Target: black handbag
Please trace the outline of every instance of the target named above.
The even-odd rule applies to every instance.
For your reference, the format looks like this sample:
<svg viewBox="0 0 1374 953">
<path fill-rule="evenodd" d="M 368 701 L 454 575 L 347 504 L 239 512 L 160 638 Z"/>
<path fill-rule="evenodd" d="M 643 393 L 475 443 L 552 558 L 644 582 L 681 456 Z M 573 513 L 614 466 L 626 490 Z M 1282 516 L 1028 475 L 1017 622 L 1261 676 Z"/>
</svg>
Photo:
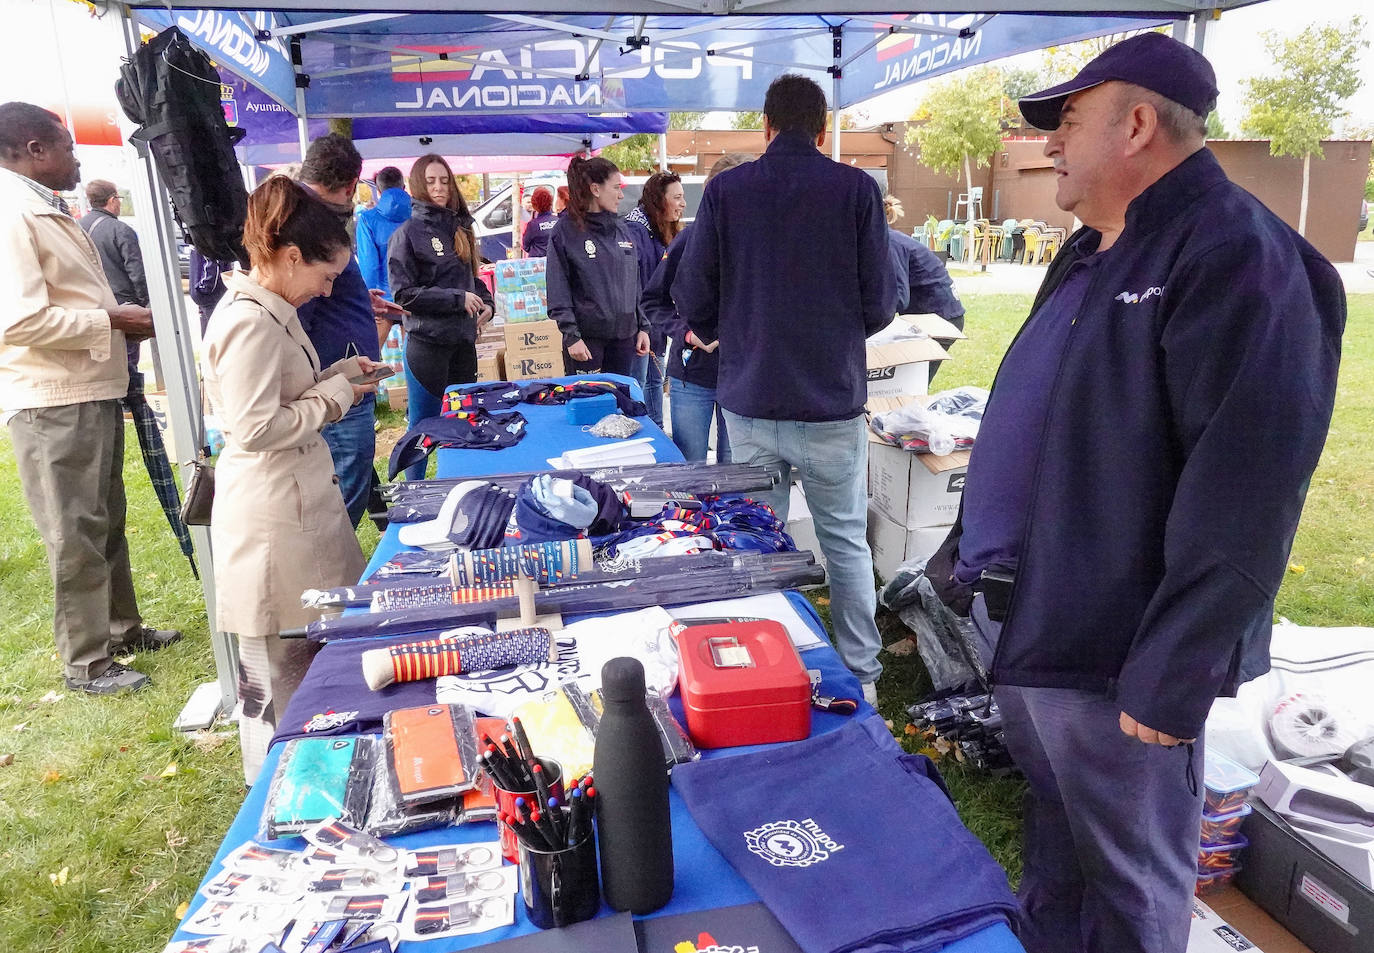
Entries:
<svg viewBox="0 0 1374 953">
<path fill-rule="evenodd" d="M 210 462 L 210 447 L 201 448 L 192 464 L 193 469 L 185 493 L 181 509 L 181 519 L 185 525 L 210 526 L 213 501 L 215 468 Z"/>
</svg>

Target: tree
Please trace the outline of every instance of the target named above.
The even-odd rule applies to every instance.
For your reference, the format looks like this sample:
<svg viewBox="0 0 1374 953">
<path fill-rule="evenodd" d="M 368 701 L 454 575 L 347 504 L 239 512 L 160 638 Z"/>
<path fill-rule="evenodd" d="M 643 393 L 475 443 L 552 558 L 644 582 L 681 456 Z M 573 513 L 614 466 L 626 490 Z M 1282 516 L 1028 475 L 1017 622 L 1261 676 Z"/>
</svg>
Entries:
<svg viewBox="0 0 1374 953">
<path fill-rule="evenodd" d="M 731 121 L 732 128 L 738 130 L 762 130 L 763 113 L 759 111 L 742 111 L 735 113 Z"/>
<path fill-rule="evenodd" d="M 918 144 L 922 163 L 938 172 L 955 175 L 962 169 L 967 186 L 972 189 L 972 165 L 986 166 L 1001 143 L 1002 77 L 996 68 L 985 67 L 969 71 L 933 88 L 912 117 L 916 124 L 908 127 L 905 142 Z M 968 202 L 968 240 L 965 244 L 971 262 L 972 250 L 973 204 Z"/>
<path fill-rule="evenodd" d="M 599 155 L 608 159 L 624 172 L 649 172 L 657 165 L 657 136 L 649 133 L 640 133 L 624 138 L 602 149 Z"/>
<path fill-rule="evenodd" d="M 1362 84 L 1356 65 L 1360 52 L 1370 44 L 1363 36 L 1364 19 L 1356 16 L 1346 25 L 1308 26 L 1295 36 L 1284 38 L 1273 31 L 1264 32 L 1266 48 L 1277 73 L 1245 80 L 1248 113 L 1242 125 L 1248 134 L 1269 139 L 1271 155 L 1303 157 L 1303 174 L 1298 231 L 1305 235 L 1309 200 L 1311 157 L 1323 157 L 1321 141 L 1331 136 L 1336 122 L 1348 113 L 1341 104 L 1356 93 Z"/>
<path fill-rule="evenodd" d="M 1054 84 L 1043 71 L 1026 68 L 1003 68 L 1001 72 L 1002 88 L 1002 99 L 1000 111 L 1001 129 L 1006 130 L 1016 128 L 1026 124 L 1018 108 L 1018 101 L 1024 97 Z"/>
<path fill-rule="evenodd" d="M 1042 88 L 1069 80 L 1079 72 L 1086 64 L 1111 47 L 1124 40 L 1147 30 L 1136 30 L 1116 33 L 1046 48 L 1043 55 L 1043 74 L 1047 81 Z M 1159 28 L 1154 32 L 1164 32 L 1165 28 Z"/>
<path fill-rule="evenodd" d="M 704 111 L 679 111 L 669 113 L 669 122 L 668 129 L 673 130 L 696 130 L 700 129 L 706 115 Z"/>
<path fill-rule="evenodd" d="M 1209 139 L 1231 139 L 1230 133 L 1226 129 L 1218 111 L 1214 109 L 1208 114 L 1206 121 L 1206 137 Z"/>
</svg>

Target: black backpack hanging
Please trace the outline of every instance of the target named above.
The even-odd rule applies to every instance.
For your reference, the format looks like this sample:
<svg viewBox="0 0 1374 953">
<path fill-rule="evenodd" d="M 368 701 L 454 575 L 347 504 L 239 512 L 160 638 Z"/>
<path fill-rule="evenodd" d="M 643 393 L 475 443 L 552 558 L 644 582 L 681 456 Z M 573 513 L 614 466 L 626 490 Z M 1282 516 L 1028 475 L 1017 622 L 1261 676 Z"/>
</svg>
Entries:
<svg viewBox="0 0 1374 953">
<path fill-rule="evenodd" d="M 141 47 L 123 64 L 115 92 L 124 112 L 139 127 L 130 138 L 136 146 L 151 153 L 160 177 L 169 192 L 176 216 L 191 243 L 208 260 L 249 262 L 241 243 L 247 208 L 247 194 L 233 149 L 246 132 L 226 125 L 220 95 L 220 77 L 208 58 L 178 29 L 172 26 Z"/>
</svg>

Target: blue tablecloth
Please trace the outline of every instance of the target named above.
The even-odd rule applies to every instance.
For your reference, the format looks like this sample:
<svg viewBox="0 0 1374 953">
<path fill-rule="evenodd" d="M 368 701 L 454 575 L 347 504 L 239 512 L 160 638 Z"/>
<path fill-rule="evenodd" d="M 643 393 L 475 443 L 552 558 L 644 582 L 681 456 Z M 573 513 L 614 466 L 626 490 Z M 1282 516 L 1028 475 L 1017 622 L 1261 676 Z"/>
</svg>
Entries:
<svg viewBox="0 0 1374 953">
<path fill-rule="evenodd" d="M 675 890 L 670 904 L 650 916 L 657 917 L 756 902 L 756 894 L 705 837 L 675 791 L 670 793 L 673 831 Z M 501 451 L 441 450 L 438 463 L 438 475 L 454 477 L 548 469 L 546 458 L 573 447 L 588 446 L 602 441 L 567 423 L 564 406 L 521 406 L 530 422 L 530 434 L 518 446 Z M 261 772 L 262 781 L 253 787 L 233 822 L 202 884 L 219 872 L 221 859 L 237 846 L 255 837 L 267 795 L 268 783 L 284 747 L 278 743 L 270 750 Z M 399 953 L 438 953 L 468 949 L 534 931 L 518 901 L 514 925 L 472 936 L 401 944 Z M 826 693 L 842 697 L 861 698 L 858 683 L 829 644 L 801 653 L 807 668 L 820 669 Z M 495 824 L 485 823 L 388 838 L 390 844 L 413 849 L 431 845 L 495 840 Z M 1009 928 L 1000 925 L 944 947 L 942 953 L 1025 953 Z M 646 416 L 642 435 L 653 437 L 661 463 L 683 459 L 674 445 Z M 395 525 L 384 534 L 368 567 L 368 574 L 401 548 Z M 894 823 L 894 836 L 911 837 L 914 849 L 919 849 L 919 819 L 908 819 L 899 811 L 887 811 Z M 812 734 L 829 732 L 847 722 L 848 717 L 813 710 Z M 809 625 L 825 638 L 825 629 L 809 602 L 798 593 L 787 595 Z M 758 749 L 747 747 L 702 752 L 705 758 L 727 757 Z M 349 686 L 338 684 L 338 707 L 348 707 Z M 198 893 L 191 903 L 188 918 L 205 899 Z M 312 691 L 313 667 L 301 689 Z M 676 696 L 671 703 L 678 718 L 683 714 Z M 280 846 L 301 845 L 299 838 L 280 842 Z M 189 939 L 194 936 L 179 930 L 174 939 Z M 859 714 L 872 712 L 862 702 Z M 626 380 L 608 375 L 593 375 L 605 379 Z M 567 616 L 569 623 L 587 616 Z M 612 912 L 603 904 L 602 915 Z"/>
<path fill-rule="evenodd" d="M 549 470 L 548 459 L 568 450 L 619 443 L 619 439 L 598 437 L 567 421 L 567 405 L 542 405 L 522 403 L 516 409 L 526 417 L 528 424 L 526 437 L 514 446 L 499 451 L 477 450 L 438 450 L 437 476 L 443 478 L 479 477 L 492 474 Z M 633 438 L 652 437 L 657 462 L 680 462 L 685 459 L 671 439 L 646 416 L 635 418 L 644 428 Z M 565 384 L 580 380 L 606 380 L 630 385 L 637 398 L 643 398 L 632 378 L 607 374 L 584 374 L 549 379 L 554 383 Z"/>
</svg>

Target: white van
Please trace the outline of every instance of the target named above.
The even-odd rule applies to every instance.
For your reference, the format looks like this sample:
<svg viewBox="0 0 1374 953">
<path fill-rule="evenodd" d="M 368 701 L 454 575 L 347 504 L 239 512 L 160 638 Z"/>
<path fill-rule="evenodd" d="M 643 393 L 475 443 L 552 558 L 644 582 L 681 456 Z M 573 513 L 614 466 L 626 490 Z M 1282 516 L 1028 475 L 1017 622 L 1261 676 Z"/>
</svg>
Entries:
<svg viewBox="0 0 1374 953">
<path fill-rule="evenodd" d="M 504 260 L 512 243 L 511 236 L 513 183 L 508 183 L 473 210 L 475 231 L 478 238 L 482 256 L 489 261 Z M 687 206 L 684 215 L 684 222 L 691 222 L 700 203 L 706 176 L 686 175 L 681 177 Z M 617 211 L 622 215 L 627 214 L 637 203 L 647 176 L 624 176 L 624 196 Z M 562 173 L 540 174 L 521 179 L 526 195 L 533 189 L 541 186 L 556 190 L 557 186 L 566 184 L 566 177 Z"/>
</svg>

